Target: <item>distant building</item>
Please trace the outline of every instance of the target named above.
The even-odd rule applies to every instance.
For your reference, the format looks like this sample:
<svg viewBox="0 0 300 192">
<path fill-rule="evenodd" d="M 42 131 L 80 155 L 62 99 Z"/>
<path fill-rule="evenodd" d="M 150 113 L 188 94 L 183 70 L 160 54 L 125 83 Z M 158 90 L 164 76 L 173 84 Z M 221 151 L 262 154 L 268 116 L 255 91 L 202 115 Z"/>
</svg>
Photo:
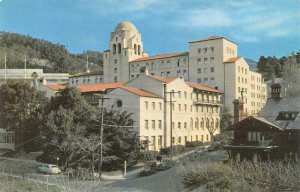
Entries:
<svg viewBox="0 0 300 192">
<path fill-rule="evenodd" d="M 9 79 L 29 80 L 33 83 L 31 84 L 42 85 L 47 85 L 64 83 L 68 83 L 69 81 L 69 74 L 67 73 L 44 73 L 42 69 L 0 69 L 0 84 L 4 82 L 6 77 L 6 79 Z M 35 80 L 32 75 L 35 73 L 37 75 Z"/>
<path fill-rule="evenodd" d="M 89 84 L 95 84 L 104 82 L 103 79 L 103 72 L 81 72 L 83 73 L 73 74 L 75 75 L 70 75 L 69 80 L 69 85 L 72 86 L 82 85 Z"/>
<path fill-rule="evenodd" d="M 245 113 L 249 115 L 252 114 L 257 115 L 265 103 L 266 99 L 266 86 L 263 79 L 260 74 L 249 70 L 249 66 L 245 59 L 238 56 L 238 48 L 237 44 L 223 37 L 215 36 L 189 42 L 189 51 L 187 52 L 150 56 L 144 51 L 142 39 L 141 35 L 133 24 L 129 22 L 121 22 L 116 26 L 115 31 L 111 33 L 109 44 L 109 49 L 103 53 L 104 82 L 130 81 L 140 76 L 140 68 L 147 67 L 150 75 L 164 77 L 182 77 L 187 81 L 202 84 L 223 91 L 225 94 L 223 99 L 225 107 L 228 107 L 232 112 L 232 100 L 240 98 L 244 100 L 245 104 Z M 243 90 L 243 96 L 240 95 Z"/>
</svg>

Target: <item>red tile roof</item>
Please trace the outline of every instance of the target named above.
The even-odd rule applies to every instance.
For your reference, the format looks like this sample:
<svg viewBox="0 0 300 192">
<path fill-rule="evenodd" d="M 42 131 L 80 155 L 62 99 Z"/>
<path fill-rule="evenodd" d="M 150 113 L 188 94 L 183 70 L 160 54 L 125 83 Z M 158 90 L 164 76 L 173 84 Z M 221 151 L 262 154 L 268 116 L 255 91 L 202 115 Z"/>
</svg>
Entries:
<svg viewBox="0 0 300 192">
<path fill-rule="evenodd" d="M 45 86 L 54 91 L 58 91 L 63 89 L 67 86 L 64 86 L 59 84 L 55 84 L 53 85 L 45 85 Z"/>
<path fill-rule="evenodd" d="M 107 90 L 108 89 L 113 89 L 121 87 L 128 82 L 115 82 L 113 83 L 102 83 L 94 84 L 78 85 L 77 87 L 82 93 L 87 92 L 103 92 Z"/>
<path fill-rule="evenodd" d="M 224 63 L 230 63 L 235 62 L 241 58 L 239 57 L 234 57 L 232 58 L 227 59 L 229 60 L 224 61 Z"/>
<path fill-rule="evenodd" d="M 158 98 L 162 98 L 159 96 L 146 91 L 141 90 L 136 88 L 126 87 L 119 87 L 122 89 L 130 92 L 137 95 L 144 97 L 149 97 Z"/>
<path fill-rule="evenodd" d="M 132 61 L 129 62 L 138 62 L 152 60 L 161 59 L 175 57 L 181 56 L 188 55 L 188 52 L 183 52 L 179 53 L 170 54 L 158 55 L 154 56 L 139 58 Z"/>
<path fill-rule="evenodd" d="M 193 88 L 200 90 L 202 90 L 212 92 L 223 94 L 225 93 L 223 92 L 218 90 L 207 86 L 195 83 L 187 82 L 186 81 L 187 85 L 188 85 Z"/>
<path fill-rule="evenodd" d="M 160 81 L 164 83 L 169 83 L 179 78 L 177 77 L 167 78 L 156 76 L 147 76 L 149 77 L 156 80 Z"/>
</svg>

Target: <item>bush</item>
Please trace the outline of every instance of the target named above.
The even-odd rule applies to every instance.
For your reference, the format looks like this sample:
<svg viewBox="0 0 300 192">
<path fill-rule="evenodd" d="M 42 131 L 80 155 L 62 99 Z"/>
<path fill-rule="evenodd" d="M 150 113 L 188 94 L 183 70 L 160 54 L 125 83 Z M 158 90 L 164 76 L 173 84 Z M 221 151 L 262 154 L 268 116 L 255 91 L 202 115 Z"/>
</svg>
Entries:
<svg viewBox="0 0 300 192">
<path fill-rule="evenodd" d="M 203 146 L 205 144 L 201 141 L 187 141 L 185 146 L 188 148 L 200 146 Z"/>
<path fill-rule="evenodd" d="M 191 164 L 183 168 L 183 182 L 186 187 L 197 186 L 206 186 L 207 189 L 211 191 L 281 191 L 300 191 L 300 182 L 299 178 L 300 172 L 300 164 L 265 163 L 259 163 L 255 164 L 248 162 L 244 162 L 237 164 L 226 165 L 219 163 L 197 163 Z"/>
<path fill-rule="evenodd" d="M 176 154 L 184 152 L 186 148 L 184 147 L 186 146 L 179 145 L 175 145 L 177 146 L 172 146 L 173 154 L 173 155 L 177 155 Z M 160 151 L 160 153 L 158 154 L 163 155 L 170 155 L 171 151 L 171 147 L 165 147 L 167 148 L 161 148 Z"/>
<path fill-rule="evenodd" d="M 141 160 L 146 161 L 152 161 L 156 160 L 156 157 L 160 154 L 156 151 L 144 151 L 146 152 L 141 152 Z"/>
</svg>

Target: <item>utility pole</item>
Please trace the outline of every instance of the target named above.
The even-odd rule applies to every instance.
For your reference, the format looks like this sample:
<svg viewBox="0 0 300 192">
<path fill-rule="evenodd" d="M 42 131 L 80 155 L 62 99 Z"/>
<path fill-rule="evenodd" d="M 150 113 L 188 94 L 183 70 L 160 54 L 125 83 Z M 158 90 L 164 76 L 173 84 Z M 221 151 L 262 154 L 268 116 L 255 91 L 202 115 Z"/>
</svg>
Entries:
<svg viewBox="0 0 300 192">
<path fill-rule="evenodd" d="M 171 92 L 165 92 L 170 95 L 170 101 L 166 101 L 169 102 L 170 102 L 170 155 L 172 159 L 173 151 L 173 145 L 172 141 L 173 135 L 173 128 L 172 115 L 173 107 L 173 103 L 177 101 L 172 101 L 172 95 L 173 97 L 174 93 L 178 93 L 179 92 L 175 92 L 173 89 Z M 175 142 L 175 139 L 174 140 Z"/>
<path fill-rule="evenodd" d="M 102 96 L 100 97 L 101 103 L 101 114 L 100 131 L 100 154 L 99 171 L 99 179 L 101 179 L 101 172 L 102 174 L 101 170 L 103 159 L 103 124 L 104 112 L 103 107 L 104 109 L 104 100 L 106 99 L 110 99 L 108 98 L 104 98 L 104 92 L 103 94 L 94 94 L 94 96 L 100 96 L 98 95 Z M 100 102 L 99 103 L 100 105 Z"/>
</svg>

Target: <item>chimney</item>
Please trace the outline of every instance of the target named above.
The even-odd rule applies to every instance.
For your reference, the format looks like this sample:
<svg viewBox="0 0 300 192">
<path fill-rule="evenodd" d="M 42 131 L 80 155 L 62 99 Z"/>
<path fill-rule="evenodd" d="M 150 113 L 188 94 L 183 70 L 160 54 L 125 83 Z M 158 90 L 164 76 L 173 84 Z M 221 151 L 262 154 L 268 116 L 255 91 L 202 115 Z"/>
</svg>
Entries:
<svg viewBox="0 0 300 192">
<path fill-rule="evenodd" d="M 149 75 L 149 71 L 147 67 L 145 66 L 140 68 L 140 72 L 141 74 L 145 74 L 147 77 Z"/>
<path fill-rule="evenodd" d="M 239 123 L 237 122 L 241 121 L 244 116 L 244 102 L 242 100 L 238 99 L 234 99 L 233 103 L 234 105 L 234 124 Z"/>
<path fill-rule="evenodd" d="M 281 85 L 278 83 L 273 83 L 271 86 L 271 98 L 274 99 L 281 99 Z"/>
</svg>

